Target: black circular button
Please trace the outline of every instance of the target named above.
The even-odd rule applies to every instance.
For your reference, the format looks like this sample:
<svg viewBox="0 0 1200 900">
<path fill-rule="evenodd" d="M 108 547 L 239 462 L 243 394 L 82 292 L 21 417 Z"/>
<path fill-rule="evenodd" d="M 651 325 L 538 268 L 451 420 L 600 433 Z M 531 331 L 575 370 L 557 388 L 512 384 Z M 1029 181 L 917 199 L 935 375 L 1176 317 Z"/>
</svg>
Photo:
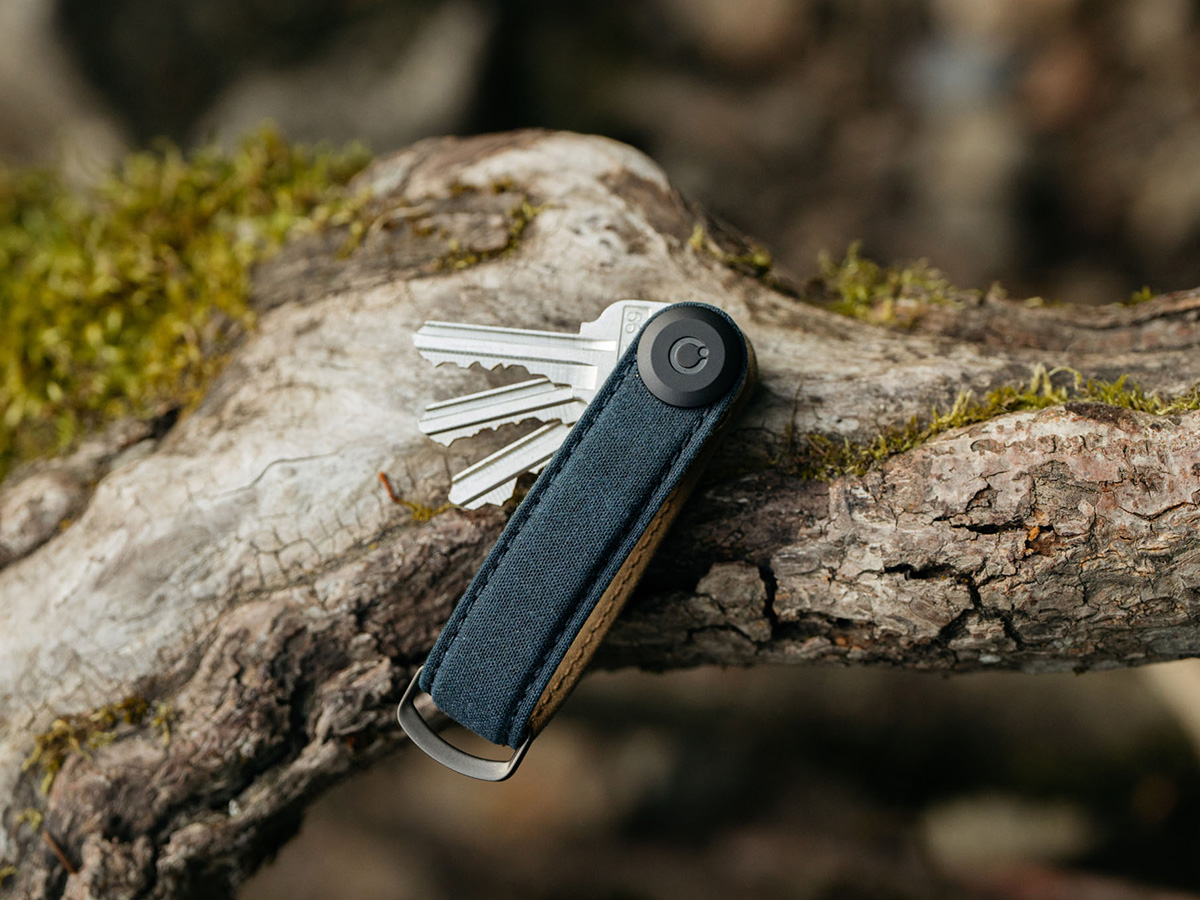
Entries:
<svg viewBox="0 0 1200 900">
<path fill-rule="evenodd" d="M 745 354 L 744 338 L 728 318 L 711 306 L 681 304 L 666 309 L 652 319 L 639 338 L 638 357 L 639 374 L 651 393 L 668 404 L 679 407 L 697 407 L 711 403 L 724 395 L 735 383 L 744 366 Z"/>
</svg>

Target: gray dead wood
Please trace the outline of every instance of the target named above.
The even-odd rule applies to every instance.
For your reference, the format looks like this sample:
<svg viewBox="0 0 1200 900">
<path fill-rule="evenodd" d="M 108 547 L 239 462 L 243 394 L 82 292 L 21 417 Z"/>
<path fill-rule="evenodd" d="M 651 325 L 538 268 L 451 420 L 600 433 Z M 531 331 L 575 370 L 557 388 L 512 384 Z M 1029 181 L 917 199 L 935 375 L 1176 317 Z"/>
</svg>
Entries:
<svg viewBox="0 0 1200 900">
<path fill-rule="evenodd" d="M 826 483 L 799 478 L 786 463 L 799 435 L 815 432 L 858 441 L 972 390 L 1028 381 L 1032 367 L 1067 365 L 1101 379 L 1127 374 L 1150 390 L 1182 391 L 1200 380 L 1200 293 L 1173 294 L 1133 308 L 1031 309 L 990 296 L 931 311 L 908 332 L 867 325 L 806 304 L 784 285 L 737 271 L 738 238 L 703 223 L 644 155 L 599 137 L 529 132 L 462 140 L 434 139 L 376 163 L 362 179 L 375 195 L 366 239 L 347 256 L 345 233 L 303 238 L 255 273 L 259 322 L 201 406 L 161 436 L 152 425 L 122 425 L 64 460 L 25 469 L 0 490 L 0 861 L 17 865 L 3 891 L 21 897 L 179 898 L 224 895 L 283 841 L 316 791 L 401 743 L 393 712 L 401 690 L 505 521 L 505 510 L 448 511 L 427 520 L 388 500 L 376 473 L 387 472 L 404 500 L 437 508 L 453 471 L 509 439 L 507 432 L 441 449 L 415 428 L 424 403 L 499 383 L 500 373 L 429 366 L 414 353 L 410 335 L 427 318 L 570 330 L 617 298 L 705 301 L 727 308 L 744 326 L 757 348 L 762 384 L 603 650 L 603 663 L 657 668 L 713 663 L 870 663 L 959 671 L 1001 667 L 1040 671 L 1120 666 L 1197 655 L 1200 564 L 1200 413 L 1158 417 L 1086 403 L 1015 414 L 949 433 L 862 476 Z M 169 744 L 150 726 L 116 728 L 116 741 L 88 753 L 72 753 L 45 798 L 22 762 L 56 717 L 90 711 L 130 695 L 171 706 Z M 28 807 L 44 814 L 39 828 L 17 820 Z M 536 216 L 513 214 L 523 198 Z"/>
</svg>

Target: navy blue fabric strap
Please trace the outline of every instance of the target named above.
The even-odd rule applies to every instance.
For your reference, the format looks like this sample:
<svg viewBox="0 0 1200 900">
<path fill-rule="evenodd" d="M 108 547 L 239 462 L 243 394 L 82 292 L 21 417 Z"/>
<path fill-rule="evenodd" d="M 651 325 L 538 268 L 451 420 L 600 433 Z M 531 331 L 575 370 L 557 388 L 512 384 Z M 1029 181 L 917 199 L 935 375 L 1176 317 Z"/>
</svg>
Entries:
<svg viewBox="0 0 1200 900">
<path fill-rule="evenodd" d="M 531 714 L 583 623 L 661 507 L 715 433 L 739 391 L 736 387 L 707 407 L 683 408 L 669 405 L 651 394 L 638 374 L 636 339 L 518 508 L 452 614 L 425 663 L 419 685 L 448 716 L 492 742 L 517 748 L 526 736 Z M 745 363 L 736 383 L 745 379 Z"/>
</svg>

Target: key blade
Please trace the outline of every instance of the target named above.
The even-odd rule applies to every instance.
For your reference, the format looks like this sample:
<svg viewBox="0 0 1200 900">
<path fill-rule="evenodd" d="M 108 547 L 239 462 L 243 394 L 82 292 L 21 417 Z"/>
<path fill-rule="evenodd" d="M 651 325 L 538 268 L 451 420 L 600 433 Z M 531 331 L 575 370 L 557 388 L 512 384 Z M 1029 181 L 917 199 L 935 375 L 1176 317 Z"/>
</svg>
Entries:
<svg viewBox="0 0 1200 900">
<path fill-rule="evenodd" d="M 487 504 L 500 505 L 510 499 L 515 492 L 517 480 L 515 477 L 466 504 L 461 504 L 466 508 L 475 509 Z M 533 473 L 539 473 L 546 465 L 547 461 L 525 470 Z"/>
<path fill-rule="evenodd" d="M 617 338 L 585 337 L 580 335 L 433 321 L 425 323 L 414 335 L 414 344 L 423 357 L 435 364 L 450 362 L 463 366 L 478 363 L 489 369 L 499 366 L 523 365 L 531 374 L 544 376 L 555 383 L 592 391 L 598 387 L 598 368 L 614 357 L 618 346 Z"/>
<path fill-rule="evenodd" d="M 586 407 L 586 402 L 576 397 L 572 388 L 555 384 L 543 377 L 472 394 L 428 405 L 418 425 L 421 431 L 445 446 L 460 438 L 473 435 L 484 429 L 494 429 L 504 424 L 514 424 L 533 418 L 548 422 L 554 419 L 569 425 L 577 421 Z"/>
<path fill-rule="evenodd" d="M 571 427 L 558 421 L 543 426 L 453 476 L 449 496 L 450 502 L 473 510 L 487 503 L 501 504 L 512 495 L 517 477 L 527 470 L 537 471 L 548 462 L 569 433 Z"/>
</svg>

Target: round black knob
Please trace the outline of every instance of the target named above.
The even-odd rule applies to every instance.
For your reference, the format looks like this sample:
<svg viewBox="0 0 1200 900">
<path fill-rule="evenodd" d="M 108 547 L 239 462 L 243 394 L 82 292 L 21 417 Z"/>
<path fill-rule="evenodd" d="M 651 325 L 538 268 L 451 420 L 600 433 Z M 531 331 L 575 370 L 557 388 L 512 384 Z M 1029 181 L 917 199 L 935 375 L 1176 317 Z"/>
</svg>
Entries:
<svg viewBox="0 0 1200 900">
<path fill-rule="evenodd" d="M 639 339 L 638 370 L 644 384 L 660 400 L 676 407 L 696 407 L 709 404 L 721 397 L 733 386 L 744 368 L 745 356 L 744 338 L 730 319 L 715 308 L 703 305 L 681 304 L 666 308 L 648 323 Z"/>
</svg>

